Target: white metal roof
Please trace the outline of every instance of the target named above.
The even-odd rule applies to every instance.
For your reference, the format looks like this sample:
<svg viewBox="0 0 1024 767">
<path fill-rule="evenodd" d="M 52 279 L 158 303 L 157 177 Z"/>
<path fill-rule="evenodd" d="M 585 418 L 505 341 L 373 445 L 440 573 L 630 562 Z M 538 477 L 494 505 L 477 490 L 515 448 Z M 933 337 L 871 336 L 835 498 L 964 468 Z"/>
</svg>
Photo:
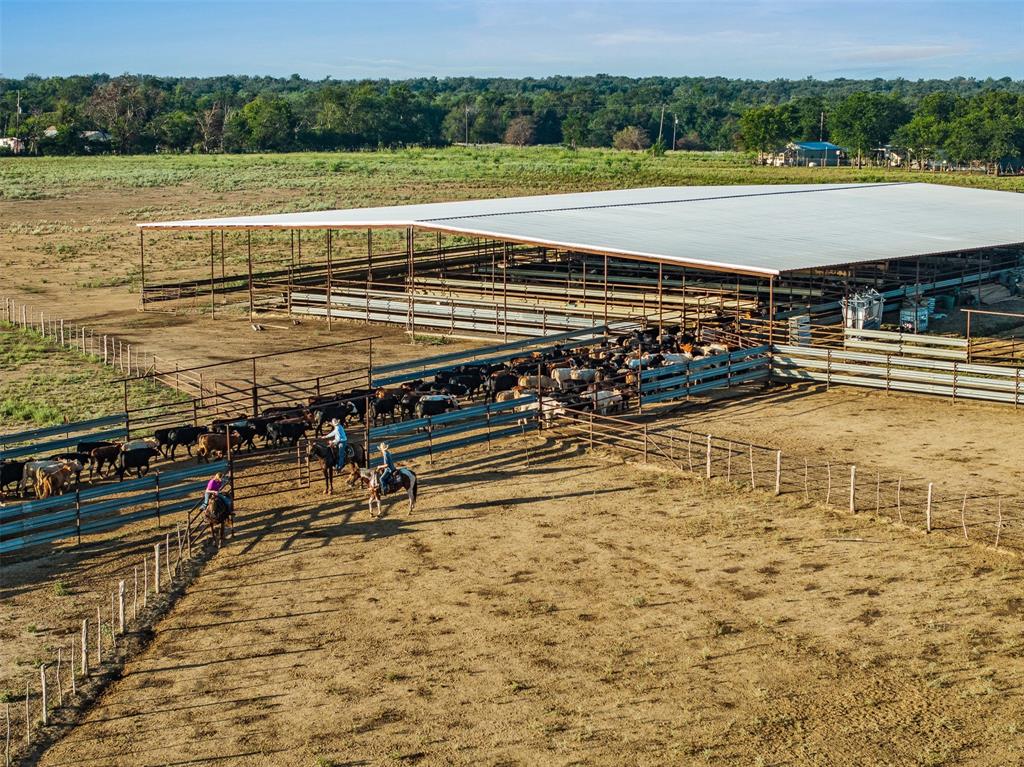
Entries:
<svg viewBox="0 0 1024 767">
<path fill-rule="evenodd" d="M 414 227 L 688 266 L 768 276 L 790 271 L 1024 243 L 1024 194 L 918 183 L 749 186 L 663 187 L 384 207 L 149 223 L 138 224 L 145 229 L 361 228 Z"/>
</svg>

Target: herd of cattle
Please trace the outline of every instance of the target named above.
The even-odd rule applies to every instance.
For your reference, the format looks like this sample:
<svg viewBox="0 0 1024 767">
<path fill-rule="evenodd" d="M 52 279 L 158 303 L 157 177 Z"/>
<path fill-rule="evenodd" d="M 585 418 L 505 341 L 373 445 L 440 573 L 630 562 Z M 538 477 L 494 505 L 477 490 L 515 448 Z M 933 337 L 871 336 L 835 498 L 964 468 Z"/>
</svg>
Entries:
<svg viewBox="0 0 1024 767">
<path fill-rule="evenodd" d="M 559 347 L 502 363 L 467 363 L 436 372 L 430 379 L 408 381 L 395 388 L 359 389 L 310 399 L 307 403 L 268 408 L 255 417 L 241 416 L 217 419 L 207 426 L 186 424 L 156 429 L 151 437 L 126 441 L 83 441 L 72 451 L 40 459 L 0 461 L 0 495 L 13 485 L 21 498 L 33 491 L 37 498 L 46 498 L 77 486 L 87 468 L 89 481 L 114 475 L 121 481 L 131 471 L 142 477 L 156 458 L 174 459 L 179 447 L 202 462 L 234 450 L 257 450 L 257 438 L 267 447 L 294 446 L 312 430 L 319 438 L 336 418 L 345 425 L 353 419 L 373 425 L 446 413 L 477 397 L 489 403 L 509 401 L 534 392 L 542 399 L 527 408 L 542 407 L 548 416 L 559 408 L 604 413 L 628 408 L 642 371 L 725 353 L 729 349 L 719 344 L 699 344 L 691 334 L 680 334 L 678 327 L 664 326 L 635 331 L 592 346 L 567 350 Z"/>
</svg>

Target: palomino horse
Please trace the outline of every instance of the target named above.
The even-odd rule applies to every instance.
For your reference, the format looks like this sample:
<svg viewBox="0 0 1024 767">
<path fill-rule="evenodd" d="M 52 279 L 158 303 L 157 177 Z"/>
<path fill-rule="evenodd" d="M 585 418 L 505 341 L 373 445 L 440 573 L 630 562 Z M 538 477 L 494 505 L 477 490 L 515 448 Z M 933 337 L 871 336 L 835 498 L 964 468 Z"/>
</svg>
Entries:
<svg viewBox="0 0 1024 767">
<path fill-rule="evenodd" d="M 385 489 L 380 487 L 379 479 L 382 468 L 374 469 L 359 468 L 354 465 L 350 468 L 349 486 L 353 485 L 358 482 L 362 483 L 363 487 L 369 489 L 369 511 L 372 517 L 379 518 L 383 516 L 380 497 L 393 491 L 389 488 Z M 397 468 L 393 474 L 392 483 L 396 483 L 406 491 L 409 503 L 409 512 L 413 512 L 418 490 L 418 481 L 414 472 L 406 468 Z M 375 504 L 377 509 L 376 515 L 373 511 Z"/>
<path fill-rule="evenodd" d="M 218 549 L 223 545 L 225 525 L 230 525 L 233 538 L 233 521 L 234 513 L 222 497 L 218 495 L 213 497 L 204 510 L 204 516 L 210 528 L 211 538 L 216 542 Z"/>
<path fill-rule="evenodd" d="M 337 459 L 337 448 L 322 439 L 313 439 L 308 444 L 306 454 L 308 460 L 315 458 L 320 462 L 325 484 L 325 495 L 333 494 L 333 480 Z M 349 443 L 346 449 L 346 463 L 356 467 L 362 467 L 366 466 L 365 452 L 362 445 Z M 354 486 L 350 478 L 349 487 Z"/>
</svg>

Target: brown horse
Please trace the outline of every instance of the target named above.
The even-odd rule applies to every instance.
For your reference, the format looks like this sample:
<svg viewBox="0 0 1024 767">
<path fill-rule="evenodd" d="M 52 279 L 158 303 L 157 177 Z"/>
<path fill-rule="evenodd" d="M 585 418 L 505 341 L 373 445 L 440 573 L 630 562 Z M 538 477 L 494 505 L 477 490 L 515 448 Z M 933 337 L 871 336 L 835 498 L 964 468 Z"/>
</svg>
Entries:
<svg viewBox="0 0 1024 767">
<path fill-rule="evenodd" d="M 204 510 L 204 516 L 210 528 L 211 538 L 216 542 L 218 549 L 223 545 L 224 539 L 225 525 L 229 525 L 231 529 L 231 537 L 233 537 L 233 521 L 234 515 L 233 506 L 229 506 L 221 496 L 217 495 L 213 497 Z"/>
<path fill-rule="evenodd" d="M 308 460 L 315 458 L 319 460 L 325 484 L 325 495 L 333 494 L 333 480 L 337 459 L 337 450 L 336 446 L 329 444 L 326 440 L 316 439 L 308 443 L 306 455 Z M 361 444 L 348 444 L 346 450 L 346 463 L 356 468 L 366 466 L 365 452 Z M 354 487 L 351 478 L 348 483 L 348 487 Z"/>
</svg>

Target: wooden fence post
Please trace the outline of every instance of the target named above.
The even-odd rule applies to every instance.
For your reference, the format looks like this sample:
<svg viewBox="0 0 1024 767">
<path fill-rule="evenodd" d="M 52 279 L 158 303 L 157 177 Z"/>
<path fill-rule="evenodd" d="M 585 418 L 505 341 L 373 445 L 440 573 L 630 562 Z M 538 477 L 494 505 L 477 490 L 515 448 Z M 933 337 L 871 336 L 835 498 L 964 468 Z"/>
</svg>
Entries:
<svg viewBox="0 0 1024 767">
<path fill-rule="evenodd" d="M 149 570 L 148 565 L 148 556 L 144 554 L 143 573 L 144 577 L 143 594 L 143 608 L 145 609 L 148 605 L 148 593 L 149 589 L 148 582 L 148 574 Z"/>
<path fill-rule="evenodd" d="M 97 652 L 97 667 L 99 668 L 102 664 L 102 625 L 101 608 L 97 606 L 96 614 L 97 616 L 96 646 Z"/>
<path fill-rule="evenodd" d="M 781 494 L 781 479 L 782 457 L 782 451 L 777 449 L 776 454 L 775 488 L 774 493 L 777 496 Z"/>
<path fill-rule="evenodd" d="M 826 506 L 830 506 L 830 502 L 832 483 L 832 477 L 830 461 L 826 461 L 827 475 L 827 482 L 826 497 L 825 502 Z"/>
<path fill-rule="evenodd" d="M 158 541 L 154 546 L 155 567 L 154 568 L 154 593 L 159 594 L 160 592 L 160 544 Z"/>
<path fill-rule="evenodd" d="M 750 472 L 751 490 L 755 489 L 755 484 L 753 452 L 753 444 L 748 444 L 749 460 Z"/>
<path fill-rule="evenodd" d="M 81 674 L 83 677 L 87 677 L 89 673 L 88 656 L 88 619 L 82 619 L 81 640 Z"/>
<path fill-rule="evenodd" d="M 41 721 L 44 726 L 48 725 L 48 697 L 46 673 L 46 664 L 44 663 L 40 665 L 41 695 L 42 712 Z"/>
<path fill-rule="evenodd" d="M 706 451 L 706 479 L 711 479 L 712 475 L 712 436 L 707 434 Z"/>
<path fill-rule="evenodd" d="M 133 566 L 133 580 L 134 584 L 133 591 L 133 620 L 137 620 L 138 616 L 138 566 Z"/>
<path fill-rule="evenodd" d="M 967 497 L 967 493 L 965 491 L 963 498 L 961 509 L 961 519 L 962 529 L 965 540 L 969 539 L 968 538 L 968 533 L 965 520 L 965 510 Z"/>
<path fill-rule="evenodd" d="M 926 519 L 926 532 L 930 533 L 932 528 L 932 505 L 933 483 L 928 483 L 927 490 Z"/>
<path fill-rule="evenodd" d="M 118 610 L 119 634 L 123 635 L 125 632 L 125 581 L 120 579 L 118 586 Z"/>
<path fill-rule="evenodd" d="M 75 643 L 73 640 L 70 644 L 70 661 L 69 665 L 70 671 L 70 681 L 71 693 L 73 696 L 77 694 L 76 686 L 75 663 Z"/>
<path fill-rule="evenodd" d="M 856 487 L 856 465 L 851 465 L 850 470 L 849 509 L 850 513 L 856 513 L 855 497 Z"/>
<path fill-rule="evenodd" d="M 58 646 L 57 653 L 57 661 L 55 674 L 58 691 L 58 706 L 63 706 L 64 701 L 63 686 L 61 678 L 62 662 L 62 648 Z"/>
<path fill-rule="evenodd" d="M 999 543 L 1002 524 L 1001 501 L 1001 497 L 997 497 L 997 529 L 994 547 L 998 550 Z"/>
<path fill-rule="evenodd" d="M 648 462 L 648 428 L 647 424 L 643 424 L 643 460 L 645 464 Z"/>
<path fill-rule="evenodd" d="M 167 576 L 168 586 L 170 589 L 170 582 L 173 578 L 171 569 L 170 546 L 170 536 L 169 531 L 166 534 L 166 540 L 164 552 L 165 556 L 165 568 Z"/>
<path fill-rule="evenodd" d="M 902 478 L 900 475 L 897 480 L 896 501 L 897 513 L 899 522 L 902 524 L 903 522 L 901 506 L 901 492 Z"/>
</svg>

